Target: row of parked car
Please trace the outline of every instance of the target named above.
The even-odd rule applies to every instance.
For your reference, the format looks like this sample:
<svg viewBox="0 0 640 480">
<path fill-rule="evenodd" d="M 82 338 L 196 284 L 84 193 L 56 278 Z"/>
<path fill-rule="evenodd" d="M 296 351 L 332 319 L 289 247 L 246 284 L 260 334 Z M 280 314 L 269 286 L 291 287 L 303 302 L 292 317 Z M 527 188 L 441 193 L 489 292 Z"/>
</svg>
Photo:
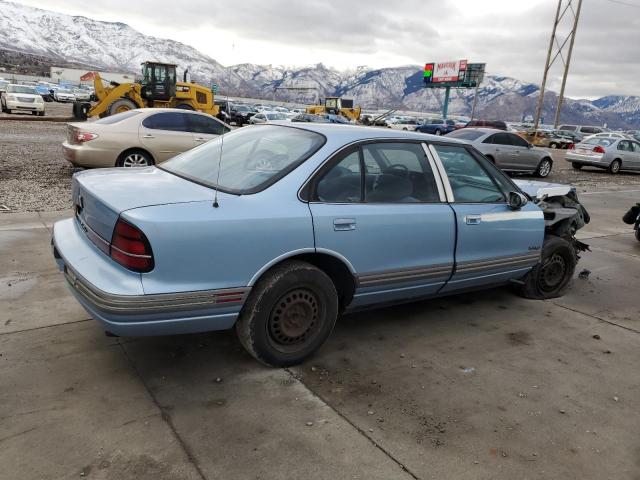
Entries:
<svg viewBox="0 0 640 480">
<path fill-rule="evenodd" d="M 23 112 L 32 112 L 32 114 L 41 116 L 45 114 L 44 102 L 59 102 L 64 103 L 77 101 L 90 101 L 93 97 L 94 91 L 88 87 L 76 88 L 44 82 L 23 82 L 19 84 L 11 83 L 10 81 L 0 78 L 0 104 L 4 113 Z"/>
</svg>

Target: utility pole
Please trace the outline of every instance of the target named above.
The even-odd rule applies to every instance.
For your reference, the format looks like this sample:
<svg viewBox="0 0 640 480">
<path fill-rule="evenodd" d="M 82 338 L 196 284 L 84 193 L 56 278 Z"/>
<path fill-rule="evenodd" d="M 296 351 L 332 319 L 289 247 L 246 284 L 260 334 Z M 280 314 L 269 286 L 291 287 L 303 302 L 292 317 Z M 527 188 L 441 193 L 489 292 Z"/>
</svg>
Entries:
<svg viewBox="0 0 640 480">
<path fill-rule="evenodd" d="M 475 89 L 473 102 L 471 114 L 470 121 L 473 121 L 475 114 L 476 110 L 477 100 L 479 90 L 480 82 L 478 82 Z"/>
<path fill-rule="evenodd" d="M 568 74 L 577 26 L 581 8 L 582 0 L 559 0 L 551 35 L 544 69 L 542 82 L 537 104 L 534 125 L 535 130 L 539 127 L 540 120 L 544 103 L 544 97 L 549 70 L 558 58 L 560 58 L 564 67 L 562 86 L 556 111 L 555 122 L 555 127 L 559 123 L 560 113 L 563 101 L 564 90 Z M 570 30 L 562 42 L 560 42 L 557 32 L 558 25 L 569 12 L 573 15 L 573 22 Z M 565 60 L 564 51 L 568 41 L 569 43 L 567 57 Z M 573 8 L 577 3 L 577 9 Z M 555 46 L 555 55 L 554 52 L 554 44 Z"/>
</svg>

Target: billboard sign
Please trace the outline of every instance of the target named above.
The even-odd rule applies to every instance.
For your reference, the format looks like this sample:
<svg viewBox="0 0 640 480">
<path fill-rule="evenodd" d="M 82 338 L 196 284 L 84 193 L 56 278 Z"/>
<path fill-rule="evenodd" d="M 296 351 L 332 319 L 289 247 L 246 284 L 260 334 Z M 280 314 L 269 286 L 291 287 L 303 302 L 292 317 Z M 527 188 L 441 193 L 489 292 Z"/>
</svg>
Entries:
<svg viewBox="0 0 640 480">
<path fill-rule="evenodd" d="M 435 62 L 432 79 L 433 83 L 464 81 L 467 64 L 467 60 L 457 60 L 459 61 L 439 62 Z"/>
</svg>

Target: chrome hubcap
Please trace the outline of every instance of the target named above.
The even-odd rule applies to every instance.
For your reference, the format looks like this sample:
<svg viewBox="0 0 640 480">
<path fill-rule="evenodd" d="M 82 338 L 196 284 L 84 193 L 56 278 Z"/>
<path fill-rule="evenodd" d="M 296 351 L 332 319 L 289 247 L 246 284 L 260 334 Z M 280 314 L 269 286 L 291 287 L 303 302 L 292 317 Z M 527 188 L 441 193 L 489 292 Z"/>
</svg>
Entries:
<svg viewBox="0 0 640 480">
<path fill-rule="evenodd" d="M 544 161 L 540 168 L 539 174 L 544 177 L 548 175 L 549 174 L 551 169 L 551 165 L 550 162 L 546 161 L 545 163 Z"/>
<path fill-rule="evenodd" d="M 618 162 L 614 162 L 612 165 L 612 172 L 617 173 L 620 169 L 620 163 Z"/>
<path fill-rule="evenodd" d="M 146 158 L 142 155 L 138 153 L 134 153 L 129 155 L 125 158 L 123 162 L 123 166 L 128 168 L 131 167 L 144 167 L 150 165 Z"/>
</svg>

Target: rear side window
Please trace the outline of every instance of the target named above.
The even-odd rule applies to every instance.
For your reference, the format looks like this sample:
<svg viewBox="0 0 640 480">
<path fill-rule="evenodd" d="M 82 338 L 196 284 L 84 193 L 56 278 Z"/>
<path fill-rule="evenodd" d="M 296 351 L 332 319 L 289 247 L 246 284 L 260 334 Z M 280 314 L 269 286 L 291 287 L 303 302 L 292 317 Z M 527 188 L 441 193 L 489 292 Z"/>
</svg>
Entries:
<svg viewBox="0 0 640 480">
<path fill-rule="evenodd" d="M 476 159 L 464 148 L 455 146 L 434 145 L 435 148 L 447 174 L 456 203 L 496 203 L 505 201 L 504 195 L 492 178 L 480 165 Z"/>
<path fill-rule="evenodd" d="M 331 168 L 320 180 L 317 185 L 316 194 L 316 199 L 322 202 L 333 203 L 352 203 L 361 202 L 363 198 L 362 191 L 362 180 L 360 164 L 360 158 L 358 150 L 354 150 L 346 155 L 339 163 Z"/>
<path fill-rule="evenodd" d="M 491 138 L 491 141 L 485 143 L 490 143 L 502 145 L 512 145 L 512 143 L 509 134 L 505 133 L 496 133 L 498 134 L 494 134 Z"/>
<path fill-rule="evenodd" d="M 144 119 L 142 123 L 143 126 L 149 129 L 184 132 L 188 132 L 189 130 L 187 114 L 178 112 L 161 112 L 149 116 Z"/>
</svg>

